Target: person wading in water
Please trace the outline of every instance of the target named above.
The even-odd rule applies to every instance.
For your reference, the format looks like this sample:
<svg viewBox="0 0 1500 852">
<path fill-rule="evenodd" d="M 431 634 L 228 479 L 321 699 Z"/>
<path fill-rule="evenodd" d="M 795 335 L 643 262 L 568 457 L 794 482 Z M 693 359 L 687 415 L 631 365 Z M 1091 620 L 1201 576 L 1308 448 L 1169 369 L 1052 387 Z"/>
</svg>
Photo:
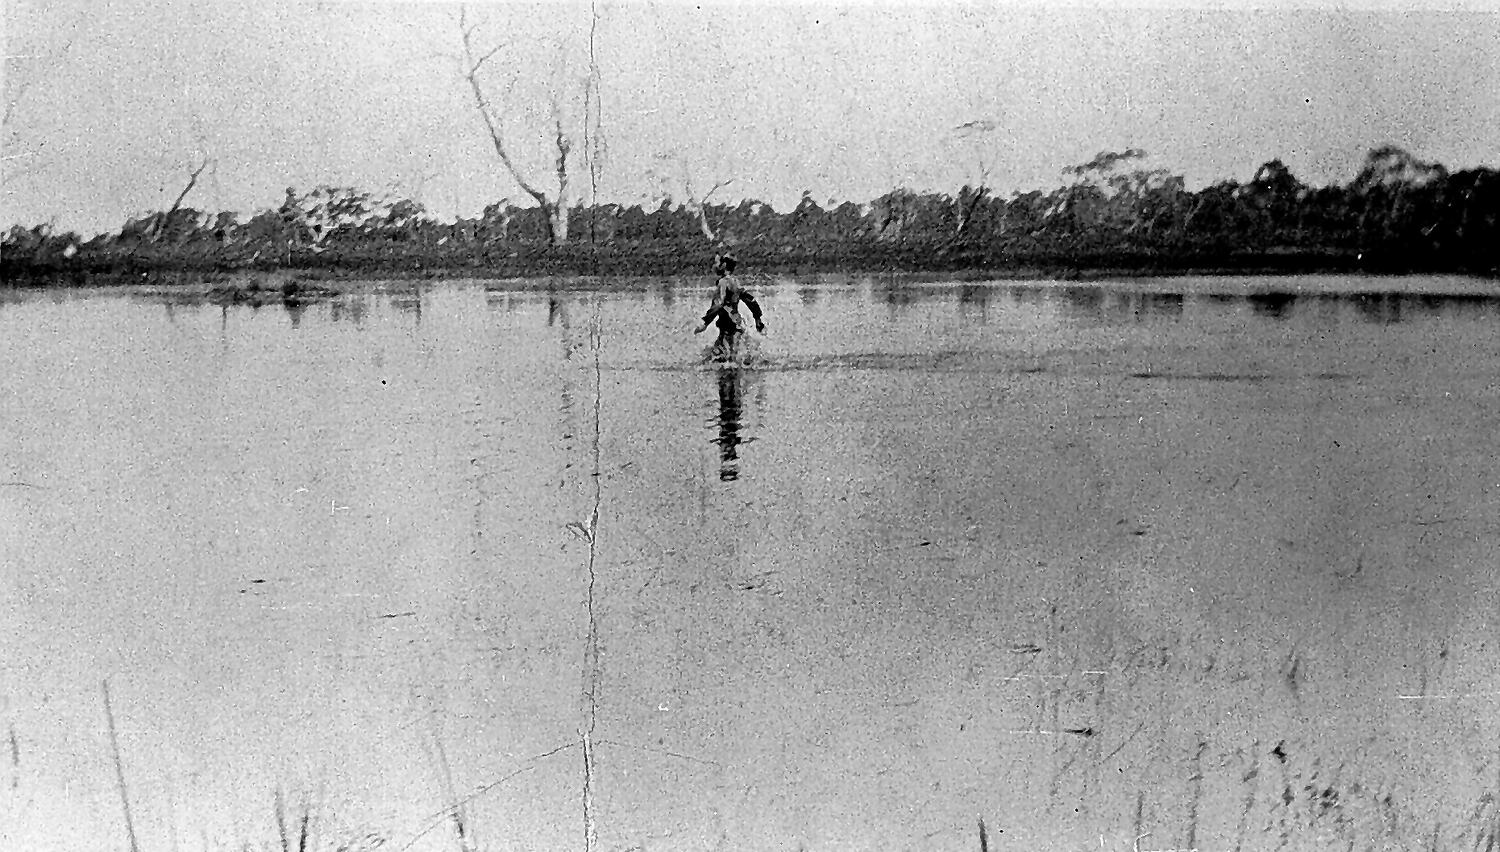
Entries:
<svg viewBox="0 0 1500 852">
<path fill-rule="evenodd" d="M 713 322 L 720 332 L 714 348 L 719 357 L 732 358 L 737 354 L 739 337 L 743 330 L 743 321 L 738 312 L 738 306 L 742 302 L 749 308 L 758 332 L 764 335 L 765 331 L 761 308 L 753 295 L 742 289 L 734 273 L 737 262 L 732 253 L 715 256 L 714 271 L 718 277 L 715 295 L 711 304 L 694 333 L 701 333 Z"/>
</svg>

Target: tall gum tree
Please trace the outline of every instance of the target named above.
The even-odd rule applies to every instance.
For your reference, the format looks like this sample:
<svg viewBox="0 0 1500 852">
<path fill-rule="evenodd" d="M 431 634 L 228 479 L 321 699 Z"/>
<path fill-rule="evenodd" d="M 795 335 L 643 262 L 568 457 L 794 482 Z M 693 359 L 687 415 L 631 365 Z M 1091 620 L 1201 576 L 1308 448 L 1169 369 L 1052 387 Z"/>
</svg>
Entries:
<svg viewBox="0 0 1500 852">
<path fill-rule="evenodd" d="M 701 233 L 710 244 L 718 244 L 723 236 L 710 220 L 706 207 L 712 197 L 720 190 L 729 187 L 734 181 L 733 177 L 714 181 L 704 193 L 697 190 L 707 181 L 697 179 L 688 164 L 688 159 L 682 150 L 677 149 L 670 152 L 660 153 L 655 156 L 656 163 L 650 174 L 657 185 L 654 200 L 665 199 L 669 202 L 680 197 L 682 206 L 692 217 Z"/>
<path fill-rule="evenodd" d="M 980 118 L 963 123 L 952 129 L 952 142 L 963 150 L 965 160 L 969 160 L 973 163 L 968 179 L 955 200 L 956 213 L 955 238 L 963 236 L 968 230 L 977 210 L 992 191 L 989 183 L 994 164 L 994 154 L 992 138 L 999 128 L 998 122 L 989 118 Z"/>
<path fill-rule="evenodd" d="M 538 203 L 546 218 L 549 243 L 557 246 L 569 240 L 571 206 L 574 196 L 572 167 L 575 154 L 583 156 L 588 173 L 590 196 L 596 192 L 604 149 L 599 104 L 599 67 L 593 56 L 597 13 L 591 8 L 588 44 L 588 70 L 581 80 L 572 80 L 566 72 L 568 47 L 559 40 L 552 57 L 556 72 L 550 88 L 548 117 L 545 130 L 535 135 L 543 141 L 549 164 L 547 169 L 555 175 L 555 190 L 537 181 L 518 155 L 515 138 L 507 134 L 507 114 L 512 111 L 508 102 L 515 85 L 513 78 L 498 106 L 486 86 L 484 71 L 491 60 L 504 55 L 513 45 L 504 42 L 485 48 L 478 43 L 479 24 L 469 21 L 467 10 L 461 7 L 458 22 L 463 52 L 461 70 L 494 151 L 517 186 Z M 582 120 L 570 120 L 567 108 L 575 94 L 582 107 Z M 575 125 L 584 140 L 581 150 L 576 143 Z"/>
</svg>

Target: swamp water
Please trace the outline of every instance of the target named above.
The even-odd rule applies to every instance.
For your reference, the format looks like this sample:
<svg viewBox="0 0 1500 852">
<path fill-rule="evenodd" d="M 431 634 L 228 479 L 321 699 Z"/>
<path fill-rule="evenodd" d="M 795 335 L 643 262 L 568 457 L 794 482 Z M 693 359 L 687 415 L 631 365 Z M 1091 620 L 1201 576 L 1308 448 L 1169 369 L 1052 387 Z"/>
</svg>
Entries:
<svg viewBox="0 0 1500 852">
<path fill-rule="evenodd" d="M 1093 285 L 750 279 L 770 326 L 744 367 L 702 363 L 709 339 L 688 333 L 709 295 L 704 281 L 631 282 L 618 288 L 469 282 L 368 288 L 329 300 L 254 308 L 148 291 L 7 294 L 0 312 L 0 848 L 77 852 L 128 848 L 121 777 L 142 851 L 296 848 L 305 825 L 309 849 L 577 849 L 624 850 L 980 850 L 1022 850 L 1489 849 L 1500 834 L 1500 302 L 1485 282 L 1435 278 L 1169 279 Z M 107 678 L 119 767 L 104 708 Z"/>
</svg>

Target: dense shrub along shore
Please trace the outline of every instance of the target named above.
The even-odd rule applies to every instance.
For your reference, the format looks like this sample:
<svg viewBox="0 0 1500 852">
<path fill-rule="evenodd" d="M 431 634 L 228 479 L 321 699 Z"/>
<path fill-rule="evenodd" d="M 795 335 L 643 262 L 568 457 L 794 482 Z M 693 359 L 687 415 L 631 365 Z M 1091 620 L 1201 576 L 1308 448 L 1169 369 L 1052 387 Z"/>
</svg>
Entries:
<svg viewBox="0 0 1500 852">
<path fill-rule="evenodd" d="M 1143 152 L 1107 153 L 1067 171 L 1072 180 L 1049 192 L 1034 191 L 1001 198 L 984 187 L 963 187 L 956 196 L 897 189 L 865 204 L 818 202 L 808 195 L 786 213 L 752 200 L 722 205 L 665 199 L 654 210 L 610 204 L 572 207 L 566 239 L 551 240 L 542 210 L 494 203 L 478 218 L 439 222 L 411 200 L 382 198 L 351 188 L 319 187 L 303 195 L 290 188 L 282 205 L 247 218 L 180 207 L 130 220 L 120 231 L 86 239 L 43 226 L 10 228 L 0 246 L 0 270 L 8 283 L 22 286 L 125 282 L 180 274 L 293 269 L 312 277 L 369 276 L 396 277 L 701 274 L 715 251 L 732 247 L 745 269 L 761 272 L 940 272 L 1001 277 L 1117 274 L 1359 272 L 1454 272 L 1493 276 L 1500 272 L 1500 172 L 1486 167 L 1453 172 L 1394 147 L 1371 150 L 1356 177 L 1347 184 L 1309 188 L 1276 159 L 1260 167 L 1248 183 L 1227 181 L 1189 192 L 1180 176 L 1143 166 Z"/>
</svg>

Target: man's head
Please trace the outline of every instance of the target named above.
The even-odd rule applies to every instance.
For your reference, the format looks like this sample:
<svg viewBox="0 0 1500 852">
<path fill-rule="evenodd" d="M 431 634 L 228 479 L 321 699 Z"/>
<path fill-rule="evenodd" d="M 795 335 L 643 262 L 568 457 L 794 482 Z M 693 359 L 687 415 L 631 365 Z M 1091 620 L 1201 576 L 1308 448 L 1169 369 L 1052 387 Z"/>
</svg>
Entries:
<svg viewBox="0 0 1500 852">
<path fill-rule="evenodd" d="M 737 261 L 733 254 L 729 253 L 725 253 L 720 255 L 716 255 L 714 267 L 715 273 L 721 275 L 733 274 L 737 265 Z"/>
</svg>

